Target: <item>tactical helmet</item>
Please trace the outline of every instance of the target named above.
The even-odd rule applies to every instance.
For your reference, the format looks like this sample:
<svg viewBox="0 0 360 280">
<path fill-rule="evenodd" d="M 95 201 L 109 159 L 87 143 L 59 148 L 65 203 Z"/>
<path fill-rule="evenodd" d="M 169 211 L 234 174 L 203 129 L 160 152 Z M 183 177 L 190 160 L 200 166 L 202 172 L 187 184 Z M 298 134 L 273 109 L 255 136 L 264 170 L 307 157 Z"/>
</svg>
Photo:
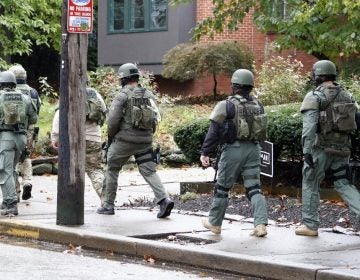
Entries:
<svg viewBox="0 0 360 280">
<path fill-rule="evenodd" d="M 120 75 L 120 79 L 122 79 L 127 77 L 139 75 L 139 72 L 137 66 L 131 63 L 125 63 L 119 67 L 118 74 Z"/>
<path fill-rule="evenodd" d="M 0 84 L 4 84 L 4 83 L 9 84 L 13 84 L 15 87 L 17 83 L 16 84 L 16 79 L 14 74 L 12 73 L 14 72 L 9 71 L 5 71 L 0 73 Z"/>
<path fill-rule="evenodd" d="M 10 71 L 15 74 L 16 79 L 21 79 L 26 80 L 27 76 L 26 70 L 19 64 L 17 65 L 15 65 L 9 68 L 9 72 Z"/>
<path fill-rule="evenodd" d="M 332 75 L 336 76 L 337 74 L 336 67 L 334 63 L 328 60 L 320 60 L 313 65 L 313 73 L 315 76 L 328 75 Z"/>
<path fill-rule="evenodd" d="M 234 84 L 245 85 L 254 86 L 254 76 L 252 72 L 246 69 L 237 69 L 233 74 L 231 79 L 231 83 Z"/>
</svg>

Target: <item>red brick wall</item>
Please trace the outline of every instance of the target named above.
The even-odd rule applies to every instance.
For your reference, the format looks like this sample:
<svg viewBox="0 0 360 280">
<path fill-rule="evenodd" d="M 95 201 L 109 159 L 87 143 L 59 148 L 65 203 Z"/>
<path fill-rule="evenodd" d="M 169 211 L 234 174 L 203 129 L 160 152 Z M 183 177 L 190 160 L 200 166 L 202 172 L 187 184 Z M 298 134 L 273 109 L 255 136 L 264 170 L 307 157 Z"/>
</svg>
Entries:
<svg viewBox="0 0 360 280">
<path fill-rule="evenodd" d="M 240 23 L 237 31 L 230 31 L 226 30 L 220 34 L 216 34 L 212 40 L 208 38 L 202 38 L 200 42 L 207 42 L 211 41 L 218 42 L 236 40 L 248 46 L 254 54 L 255 64 L 258 69 L 267 58 L 266 52 L 268 56 L 279 55 L 286 57 L 290 55 L 294 59 L 298 60 L 302 62 L 306 71 L 310 70 L 312 65 L 316 60 L 316 58 L 303 52 L 292 50 L 283 51 L 280 53 L 269 52 L 269 45 L 275 39 L 275 35 L 262 34 L 254 25 L 252 19 L 252 14 L 248 14 L 241 25 Z M 203 79 L 180 84 L 177 83 L 173 81 L 167 81 L 163 78 L 159 86 L 161 92 L 166 92 L 171 95 L 176 95 L 181 92 L 184 95 L 197 95 L 212 94 L 212 90 L 213 84 L 212 77 L 208 77 Z M 210 0 L 197 0 L 197 15 L 196 22 L 200 21 L 205 18 L 212 15 L 212 6 Z M 218 88 L 219 92 L 229 92 L 230 86 L 230 79 L 227 77 L 219 77 L 218 84 Z"/>
</svg>

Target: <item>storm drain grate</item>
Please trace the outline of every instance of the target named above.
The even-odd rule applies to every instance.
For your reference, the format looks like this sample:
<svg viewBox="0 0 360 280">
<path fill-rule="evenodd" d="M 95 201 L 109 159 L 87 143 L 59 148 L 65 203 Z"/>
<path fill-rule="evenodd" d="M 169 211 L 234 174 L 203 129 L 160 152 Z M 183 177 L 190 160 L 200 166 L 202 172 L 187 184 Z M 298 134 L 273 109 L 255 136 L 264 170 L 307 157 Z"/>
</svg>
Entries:
<svg viewBox="0 0 360 280">
<path fill-rule="evenodd" d="M 150 240 L 158 241 L 166 243 L 178 244 L 183 245 L 199 245 L 201 246 L 211 244 L 218 242 L 218 241 L 199 237 L 191 236 L 192 232 L 187 232 L 183 233 L 168 233 L 154 234 L 140 235 L 132 236 L 130 237 L 136 238 Z"/>
</svg>

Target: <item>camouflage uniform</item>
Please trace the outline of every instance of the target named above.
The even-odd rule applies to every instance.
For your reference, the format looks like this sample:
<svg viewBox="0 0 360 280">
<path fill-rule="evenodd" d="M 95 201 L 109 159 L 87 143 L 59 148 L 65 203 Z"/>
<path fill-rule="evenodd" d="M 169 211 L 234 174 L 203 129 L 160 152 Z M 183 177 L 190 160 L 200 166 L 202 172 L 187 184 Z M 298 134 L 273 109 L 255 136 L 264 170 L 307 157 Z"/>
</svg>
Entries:
<svg viewBox="0 0 360 280">
<path fill-rule="evenodd" d="M 105 118 L 107 110 L 105 103 L 103 99 L 99 93 L 95 89 L 87 87 L 87 94 L 90 90 L 92 95 L 97 95 L 93 98 L 98 100 L 100 113 L 101 111 L 102 118 L 97 121 L 92 119 L 90 120 L 88 117 L 89 111 L 87 114 L 85 125 L 86 149 L 86 160 L 85 171 L 89 177 L 91 181 L 93 187 L 99 197 L 102 198 L 102 191 L 103 187 L 104 175 L 102 160 L 102 151 L 101 128 L 100 126 Z M 52 143 L 58 143 L 59 127 L 59 110 L 57 110 L 54 117 L 52 126 L 51 139 Z"/>
</svg>

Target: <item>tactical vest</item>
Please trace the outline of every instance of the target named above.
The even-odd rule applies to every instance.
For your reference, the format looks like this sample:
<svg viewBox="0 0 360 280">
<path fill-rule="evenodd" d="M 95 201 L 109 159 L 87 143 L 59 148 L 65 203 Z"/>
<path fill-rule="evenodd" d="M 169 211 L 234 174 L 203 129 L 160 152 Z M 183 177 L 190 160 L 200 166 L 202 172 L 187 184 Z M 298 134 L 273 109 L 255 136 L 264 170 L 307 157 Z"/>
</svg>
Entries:
<svg viewBox="0 0 360 280">
<path fill-rule="evenodd" d="M 6 89 L 0 92 L 0 115 L 1 129 L 11 129 L 15 127 L 20 128 L 26 128 L 27 124 L 27 116 L 26 112 L 27 108 L 27 104 L 24 96 L 22 92 L 8 89 Z"/>
<path fill-rule="evenodd" d="M 234 121 L 236 129 L 237 139 L 242 141 L 246 140 L 251 141 L 265 141 L 267 137 L 267 115 L 262 112 L 262 108 L 256 99 L 250 101 L 240 96 L 231 96 L 228 100 L 235 105 L 235 114 Z"/>
<path fill-rule="evenodd" d="M 314 94 L 320 99 L 319 110 L 319 123 L 316 146 L 325 147 L 334 147 L 338 146 L 341 150 L 343 145 L 349 145 L 349 134 L 357 129 L 355 118 L 357 110 L 356 104 L 348 92 L 339 86 L 328 87 L 320 86 L 314 90 Z"/>
<path fill-rule="evenodd" d="M 38 115 L 40 110 L 41 105 L 41 101 L 39 96 L 38 93 L 27 84 L 17 84 L 16 89 L 17 90 L 21 91 L 24 94 L 28 95 L 31 99 L 33 104 L 36 108 L 36 111 Z"/>
<path fill-rule="evenodd" d="M 93 121 L 91 122 L 95 122 L 101 126 L 104 122 L 106 117 L 104 112 L 103 111 L 103 103 L 100 99 L 97 93 L 94 89 L 90 88 L 87 88 L 86 91 L 87 95 L 86 110 L 86 120 Z"/>
<path fill-rule="evenodd" d="M 127 100 L 125 108 L 124 117 L 125 124 L 130 128 L 131 127 L 137 129 L 149 129 L 153 130 L 155 127 L 157 122 L 156 120 L 157 114 L 155 108 L 152 107 L 151 102 L 152 97 L 150 92 L 146 91 L 146 89 L 139 87 L 124 87 L 124 92 L 127 96 Z"/>
</svg>

